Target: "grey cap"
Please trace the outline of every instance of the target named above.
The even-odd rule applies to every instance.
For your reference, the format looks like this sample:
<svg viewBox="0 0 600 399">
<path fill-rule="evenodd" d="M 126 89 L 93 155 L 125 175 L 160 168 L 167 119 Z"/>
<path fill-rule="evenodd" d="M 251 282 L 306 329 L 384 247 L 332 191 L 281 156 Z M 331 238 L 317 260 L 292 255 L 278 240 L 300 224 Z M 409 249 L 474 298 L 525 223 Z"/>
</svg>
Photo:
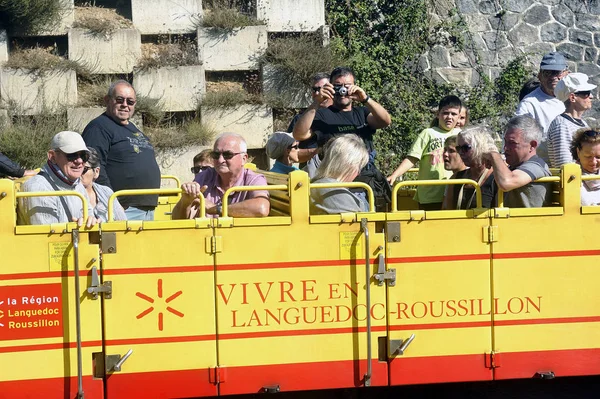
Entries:
<svg viewBox="0 0 600 399">
<path fill-rule="evenodd" d="M 51 145 L 51 149 L 57 149 L 67 154 L 78 153 L 76 152 L 84 151 L 89 152 L 87 147 L 82 137 L 79 133 L 71 131 L 63 131 L 58 133 L 52 138 Z"/>
<path fill-rule="evenodd" d="M 266 145 L 266 152 L 268 156 L 272 159 L 278 159 L 285 155 L 286 150 L 296 142 L 296 141 L 290 133 L 282 132 L 276 132 L 270 136 Z"/>
<path fill-rule="evenodd" d="M 543 56 L 542 60 L 540 64 L 540 70 L 562 71 L 567 69 L 567 65 L 565 57 L 560 53 L 556 52 L 552 52 Z"/>
</svg>

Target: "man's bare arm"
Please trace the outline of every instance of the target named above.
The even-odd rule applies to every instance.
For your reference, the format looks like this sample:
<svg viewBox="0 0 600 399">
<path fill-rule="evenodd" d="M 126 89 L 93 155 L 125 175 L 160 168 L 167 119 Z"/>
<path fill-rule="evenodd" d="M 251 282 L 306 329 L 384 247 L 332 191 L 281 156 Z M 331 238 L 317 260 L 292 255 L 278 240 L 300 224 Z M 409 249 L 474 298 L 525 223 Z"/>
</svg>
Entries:
<svg viewBox="0 0 600 399">
<path fill-rule="evenodd" d="M 500 154 L 496 152 L 493 152 L 486 155 L 487 158 L 490 159 L 494 170 L 494 179 L 501 190 L 507 192 L 520 187 L 524 186 L 532 181 L 531 177 L 526 173 L 520 170 L 515 170 L 511 171 Z"/>
<path fill-rule="evenodd" d="M 375 129 L 384 128 L 391 124 L 391 117 L 387 110 L 373 99 L 369 99 L 365 104 L 371 112 L 367 117 L 367 122 L 371 128 Z"/>
<path fill-rule="evenodd" d="M 232 204 L 228 206 L 228 216 L 235 217 L 264 217 L 268 216 L 270 209 L 270 204 L 269 200 L 265 197 L 256 197 L 258 198 L 253 198 L 237 203 Z"/>
<path fill-rule="evenodd" d="M 414 166 L 418 159 L 413 157 L 408 156 L 408 157 L 403 160 L 399 166 L 387 179 L 390 183 L 391 184 L 393 184 L 397 178 L 403 175 L 407 171 Z"/>
<path fill-rule="evenodd" d="M 311 127 L 318 109 L 322 107 L 319 105 L 328 99 L 333 99 L 334 93 L 333 87 L 330 83 L 326 83 L 317 94 L 313 102 L 299 118 L 294 126 L 293 133 L 294 138 L 299 141 L 303 141 L 309 139 L 312 135 Z"/>
</svg>

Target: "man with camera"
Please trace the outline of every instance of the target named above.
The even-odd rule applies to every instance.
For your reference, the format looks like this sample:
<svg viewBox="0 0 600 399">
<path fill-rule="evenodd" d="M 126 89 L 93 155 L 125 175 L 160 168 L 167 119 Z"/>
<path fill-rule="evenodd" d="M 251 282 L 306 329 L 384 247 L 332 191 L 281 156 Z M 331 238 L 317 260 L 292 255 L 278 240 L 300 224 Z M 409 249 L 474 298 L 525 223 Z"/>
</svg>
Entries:
<svg viewBox="0 0 600 399">
<path fill-rule="evenodd" d="M 363 139 L 369 152 L 369 162 L 355 181 L 367 182 L 373 189 L 376 197 L 378 209 L 384 209 L 386 205 L 391 199 L 391 189 L 386 179 L 374 165 L 375 151 L 373 143 L 373 136 L 377 129 L 386 127 L 391 124 L 391 117 L 387 111 L 361 88 L 355 85 L 354 73 L 350 68 L 338 67 L 333 70 L 330 77 L 330 83 L 326 83 L 314 97 L 314 101 L 295 124 L 293 131 L 294 138 L 300 142 L 315 137 L 320 148 L 333 137 L 343 134 L 356 134 Z M 321 103 L 329 99 L 333 101 L 332 105 L 326 108 L 321 107 Z M 360 102 L 364 106 L 354 106 L 352 102 Z"/>
</svg>

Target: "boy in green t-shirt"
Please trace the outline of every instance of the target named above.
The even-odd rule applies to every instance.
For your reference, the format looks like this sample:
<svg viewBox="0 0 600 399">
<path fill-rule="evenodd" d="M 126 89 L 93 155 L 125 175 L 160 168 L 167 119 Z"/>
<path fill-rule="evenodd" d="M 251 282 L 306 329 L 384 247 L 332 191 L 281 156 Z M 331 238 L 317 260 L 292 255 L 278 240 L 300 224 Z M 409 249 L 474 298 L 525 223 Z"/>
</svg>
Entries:
<svg viewBox="0 0 600 399">
<path fill-rule="evenodd" d="M 459 132 L 461 128 L 455 128 L 462 106 L 461 100 L 452 94 L 441 99 L 437 114 L 437 126 L 425 129 L 419 134 L 407 156 L 387 180 L 392 184 L 419 161 L 419 167 L 418 180 L 437 180 L 448 179 L 452 174 L 445 170 L 442 156 L 445 139 L 450 136 L 455 135 Z M 415 199 L 419 204 L 419 208 L 423 210 L 441 210 L 444 193 L 444 186 L 418 186 Z"/>
</svg>

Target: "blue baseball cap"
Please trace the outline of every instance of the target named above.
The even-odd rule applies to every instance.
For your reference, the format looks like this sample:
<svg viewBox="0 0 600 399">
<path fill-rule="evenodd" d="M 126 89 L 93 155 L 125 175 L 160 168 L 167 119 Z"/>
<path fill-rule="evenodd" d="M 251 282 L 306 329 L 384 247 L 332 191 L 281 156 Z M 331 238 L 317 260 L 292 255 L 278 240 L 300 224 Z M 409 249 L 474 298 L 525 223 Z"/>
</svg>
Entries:
<svg viewBox="0 0 600 399">
<path fill-rule="evenodd" d="M 552 52 L 543 56 L 540 66 L 540 70 L 562 71 L 567 69 L 567 65 L 565 57 L 561 54 L 557 52 Z"/>
</svg>

